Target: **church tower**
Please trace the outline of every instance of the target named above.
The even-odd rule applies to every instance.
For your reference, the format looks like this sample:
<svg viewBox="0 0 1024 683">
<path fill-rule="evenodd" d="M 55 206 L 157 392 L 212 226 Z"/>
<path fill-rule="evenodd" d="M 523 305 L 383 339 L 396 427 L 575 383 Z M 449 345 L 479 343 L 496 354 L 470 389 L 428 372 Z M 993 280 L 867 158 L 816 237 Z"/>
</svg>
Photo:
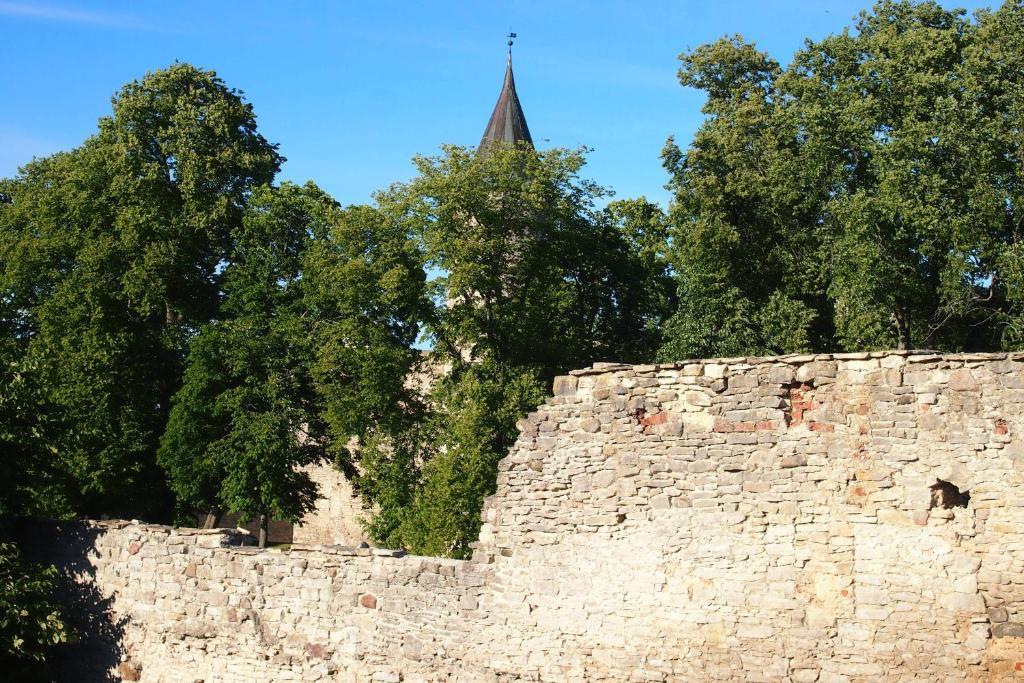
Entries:
<svg viewBox="0 0 1024 683">
<path fill-rule="evenodd" d="M 533 143 L 521 104 L 516 91 L 512 65 L 512 47 L 515 34 L 510 33 L 508 43 L 508 59 L 504 81 L 498 99 L 484 133 L 480 145 L 481 150 L 489 142 L 499 142 L 507 144 L 513 144 L 524 142 L 532 146 Z"/>
</svg>

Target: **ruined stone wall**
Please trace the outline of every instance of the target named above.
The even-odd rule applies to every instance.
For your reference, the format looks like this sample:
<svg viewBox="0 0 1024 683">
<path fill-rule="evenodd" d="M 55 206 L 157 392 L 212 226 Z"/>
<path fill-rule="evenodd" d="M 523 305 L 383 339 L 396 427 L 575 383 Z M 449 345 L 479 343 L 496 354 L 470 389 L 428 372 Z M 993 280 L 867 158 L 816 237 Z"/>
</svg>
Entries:
<svg viewBox="0 0 1024 683">
<path fill-rule="evenodd" d="M 472 563 L 372 554 L 349 549 L 266 551 L 212 547 L 206 536 L 136 525 L 108 529 L 93 542 L 93 585 L 114 598 L 114 613 L 131 615 L 124 656 L 141 665 L 143 680 L 223 680 L 333 677 L 339 680 L 750 680 L 754 681 L 1003 680 L 1024 674 L 1024 354 L 953 355 L 883 353 L 720 360 L 644 366 L 601 365 L 556 380 L 553 399 L 523 421 L 519 440 L 501 466 L 496 494 L 486 503 L 481 537 Z"/>
<path fill-rule="evenodd" d="M 653 678 L 779 680 L 871 680 L 885 675 L 906 679 L 982 678 L 1018 664 L 1001 659 L 1021 641 L 990 636 L 1022 635 L 1024 599 L 1024 447 L 1024 378 L 1020 356 L 887 353 L 724 360 L 661 366 L 601 366 L 555 381 L 555 398 L 525 421 L 520 442 L 503 464 L 496 497 L 487 504 L 480 554 L 497 558 L 494 591 L 506 595 L 525 595 L 528 609 L 512 612 L 503 629 L 530 634 L 539 627 L 552 638 L 547 655 L 539 658 L 515 638 L 503 640 L 512 669 L 525 666 L 531 655 L 549 667 L 551 677 L 592 668 L 623 676 L 638 669 Z M 954 499 L 953 487 L 970 496 L 964 508 Z"/>
<path fill-rule="evenodd" d="M 123 680 L 232 682 L 341 680 L 362 681 L 436 680 L 437 676 L 477 680 L 476 674 L 465 674 L 454 646 L 461 646 L 485 582 L 486 566 L 446 559 L 410 557 L 396 551 L 336 546 L 263 550 L 238 545 L 252 540 L 237 530 L 197 530 L 124 522 L 88 522 L 29 528 L 23 542 L 36 557 L 43 556 L 68 570 L 70 584 L 61 593 L 77 612 L 94 612 L 82 620 L 87 642 L 68 648 L 59 663 L 64 680 L 104 680 L 108 669 Z M 107 613 L 112 618 L 94 638 L 97 619 Z"/>
</svg>

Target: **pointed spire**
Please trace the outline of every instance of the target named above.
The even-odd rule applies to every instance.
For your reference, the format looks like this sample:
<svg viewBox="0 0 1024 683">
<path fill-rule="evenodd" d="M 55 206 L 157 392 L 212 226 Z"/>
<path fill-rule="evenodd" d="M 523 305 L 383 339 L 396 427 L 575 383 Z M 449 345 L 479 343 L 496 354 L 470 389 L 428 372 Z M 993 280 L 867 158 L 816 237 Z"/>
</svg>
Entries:
<svg viewBox="0 0 1024 683">
<path fill-rule="evenodd" d="M 484 133 L 480 144 L 481 148 L 489 142 L 502 142 L 508 144 L 513 144 L 519 142 L 533 143 L 519 99 L 516 92 L 512 66 L 512 44 L 516 34 L 510 33 L 508 37 L 508 59 L 504 82 L 498 99 Z"/>
</svg>

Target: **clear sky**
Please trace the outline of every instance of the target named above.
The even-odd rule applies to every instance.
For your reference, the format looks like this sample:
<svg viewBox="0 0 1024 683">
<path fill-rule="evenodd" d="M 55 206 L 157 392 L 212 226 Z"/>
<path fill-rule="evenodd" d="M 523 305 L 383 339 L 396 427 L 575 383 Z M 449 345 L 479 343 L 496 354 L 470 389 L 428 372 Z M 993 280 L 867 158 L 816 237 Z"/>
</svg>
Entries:
<svg viewBox="0 0 1024 683">
<path fill-rule="evenodd" d="M 311 178 L 345 204 L 368 202 L 373 191 L 411 176 L 411 156 L 436 152 L 440 143 L 477 144 L 501 87 L 508 29 L 518 33 L 514 55 L 517 88 L 537 146 L 592 147 L 587 175 L 624 198 L 643 194 L 662 203 L 668 200 L 658 154 L 670 134 L 686 144 L 700 123 L 701 94 L 681 88 L 675 77 L 678 53 L 724 35 L 740 33 L 785 64 L 807 36 L 816 39 L 841 30 L 869 0 L 656 0 L 511 2 L 386 1 L 302 2 L 180 0 L 160 2 L 96 2 L 0 0 L 0 176 L 9 176 L 32 157 L 74 147 L 95 130 L 96 119 L 110 111 L 110 97 L 124 83 L 179 60 L 217 71 L 230 86 L 243 90 L 255 107 L 261 132 L 288 158 L 281 177 L 300 182 Z M 944 2 L 973 10 L 990 2 Z"/>
</svg>

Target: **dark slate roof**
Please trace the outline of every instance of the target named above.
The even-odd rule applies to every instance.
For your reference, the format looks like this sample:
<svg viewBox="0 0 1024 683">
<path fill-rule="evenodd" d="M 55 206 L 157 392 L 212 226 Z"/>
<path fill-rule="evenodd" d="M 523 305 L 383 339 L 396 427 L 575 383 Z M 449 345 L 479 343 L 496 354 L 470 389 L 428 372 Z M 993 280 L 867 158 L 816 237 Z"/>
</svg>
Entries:
<svg viewBox="0 0 1024 683">
<path fill-rule="evenodd" d="M 484 133 L 480 144 L 481 148 L 487 143 L 496 141 L 511 144 L 522 141 L 532 145 L 533 141 L 529 131 L 523 110 L 516 92 L 510 53 L 503 85 L 498 99 Z"/>
</svg>

